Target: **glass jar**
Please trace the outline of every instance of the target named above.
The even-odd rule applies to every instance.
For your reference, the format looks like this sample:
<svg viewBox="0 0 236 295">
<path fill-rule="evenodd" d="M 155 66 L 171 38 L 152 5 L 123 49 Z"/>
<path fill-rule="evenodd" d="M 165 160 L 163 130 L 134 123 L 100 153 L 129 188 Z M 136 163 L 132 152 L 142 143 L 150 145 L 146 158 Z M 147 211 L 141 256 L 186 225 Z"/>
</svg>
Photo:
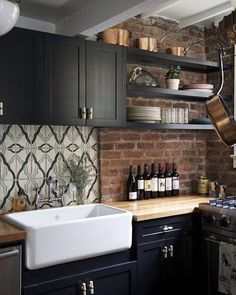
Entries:
<svg viewBox="0 0 236 295">
<path fill-rule="evenodd" d="M 199 176 L 198 179 L 198 194 L 203 195 L 208 195 L 209 179 L 207 176 Z"/>
</svg>

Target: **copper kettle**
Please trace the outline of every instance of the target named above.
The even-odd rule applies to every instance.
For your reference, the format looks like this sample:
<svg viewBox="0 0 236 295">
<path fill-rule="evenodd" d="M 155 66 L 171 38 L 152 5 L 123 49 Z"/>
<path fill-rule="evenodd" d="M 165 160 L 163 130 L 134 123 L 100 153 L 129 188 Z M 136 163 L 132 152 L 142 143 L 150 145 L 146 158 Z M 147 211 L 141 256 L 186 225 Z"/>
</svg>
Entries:
<svg viewBox="0 0 236 295">
<path fill-rule="evenodd" d="M 219 51 L 220 70 L 221 78 L 221 82 L 218 90 L 212 98 L 206 102 L 206 108 L 208 115 L 212 121 L 216 131 L 223 143 L 228 146 L 232 146 L 236 144 L 236 122 L 228 106 L 220 94 L 223 87 L 224 81 L 223 58 L 224 50 L 221 48 Z"/>
</svg>

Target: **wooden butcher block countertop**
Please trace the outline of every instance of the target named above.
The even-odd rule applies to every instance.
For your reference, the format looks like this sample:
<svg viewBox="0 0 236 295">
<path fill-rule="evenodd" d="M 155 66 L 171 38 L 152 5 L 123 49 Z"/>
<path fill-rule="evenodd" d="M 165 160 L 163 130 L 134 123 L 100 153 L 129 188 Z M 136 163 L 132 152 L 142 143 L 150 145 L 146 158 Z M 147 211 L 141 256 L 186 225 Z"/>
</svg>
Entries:
<svg viewBox="0 0 236 295">
<path fill-rule="evenodd" d="M 105 204 L 120 208 L 120 209 L 124 209 L 132 212 L 135 221 L 141 221 L 154 219 L 159 218 L 172 216 L 184 214 L 191 213 L 193 212 L 195 208 L 199 206 L 199 203 L 207 202 L 211 198 L 197 195 L 184 195 L 186 196 L 170 197 L 160 198 L 154 199 L 134 201 L 109 201 L 104 202 Z"/>
<path fill-rule="evenodd" d="M 24 240 L 26 237 L 26 232 L 6 222 L 0 217 L 0 243 L 7 243 Z"/>
</svg>

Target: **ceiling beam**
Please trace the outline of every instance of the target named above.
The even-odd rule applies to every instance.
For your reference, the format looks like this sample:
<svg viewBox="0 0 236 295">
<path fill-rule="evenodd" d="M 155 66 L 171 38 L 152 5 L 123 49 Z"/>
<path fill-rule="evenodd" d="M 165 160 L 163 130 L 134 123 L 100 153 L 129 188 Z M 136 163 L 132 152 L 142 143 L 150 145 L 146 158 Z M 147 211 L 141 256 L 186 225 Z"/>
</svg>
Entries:
<svg viewBox="0 0 236 295">
<path fill-rule="evenodd" d="M 236 0 L 230 0 L 231 3 L 234 8 L 236 8 Z"/>
<path fill-rule="evenodd" d="M 179 20 L 179 26 L 180 28 L 184 28 L 191 25 L 196 24 L 214 17 L 233 11 L 234 9 L 230 1 L 223 4 L 207 10 L 197 14 L 193 15 L 189 17 L 185 18 Z"/>
<path fill-rule="evenodd" d="M 16 28 L 17 27 L 28 29 L 45 32 L 51 33 L 55 33 L 56 29 L 56 27 L 54 23 L 32 18 L 21 16 L 20 16 L 16 24 Z"/>
<path fill-rule="evenodd" d="M 120 1 L 114 0 L 95 0 L 91 1 L 88 1 L 87 5 L 78 11 L 69 16 L 64 18 L 56 23 L 56 32 L 64 35 L 73 36 L 79 34 L 86 36 L 90 36 L 102 31 L 124 21 L 141 13 L 146 10 L 151 10 L 159 4 L 166 2 L 166 0 L 118 0 Z"/>
<path fill-rule="evenodd" d="M 143 13 L 141 14 L 142 18 L 146 18 L 150 17 L 154 15 L 157 15 L 162 12 L 165 11 L 174 4 L 175 4 L 180 1 L 178 0 L 168 0 L 163 3 L 158 5 L 152 9 L 151 10 L 147 10 Z"/>
</svg>

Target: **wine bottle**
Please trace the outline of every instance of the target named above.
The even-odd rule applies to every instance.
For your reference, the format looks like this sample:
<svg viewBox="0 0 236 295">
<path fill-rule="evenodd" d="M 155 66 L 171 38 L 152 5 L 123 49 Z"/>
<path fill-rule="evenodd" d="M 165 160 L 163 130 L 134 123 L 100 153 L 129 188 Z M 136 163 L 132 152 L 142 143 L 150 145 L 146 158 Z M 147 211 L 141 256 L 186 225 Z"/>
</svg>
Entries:
<svg viewBox="0 0 236 295">
<path fill-rule="evenodd" d="M 177 164 L 173 163 L 172 181 L 172 195 L 174 196 L 178 196 L 179 194 L 179 175 L 177 171 L 176 165 Z"/>
<path fill-rule="evenodd" d="M 163 168 L 161 164 L 159 164 L 158 182 L 158 196 L 160 197 L 164 197 L 165 195 L 165 174 Z"/>
<path fill-rule="evenodd" d="M 136 179 L 137 187 L 137 199 L 140 200 L 144 199 L 144 178 L 142 174 L 141 167 L 139 164 L 138 166 Z"/>
<path fill-rule="evenodd" d="M 156 168 L 154 163 L 152 163 L 152 171 L 150 177 L 151 175 L 151 198 L 157 198 L 158 196 L 158 177 L 156 172 Z"/>
<path fill-rule="evenodd" d="M 130 167 L 130 169 L 127 183 L 128 199 L 128 200 L 133 201 L 137 200 L 137 188 L 136 183 L 135 176 L 133 172 L 133 168 L 131 164 Z"/>
<path fill-rule="evenodd" d="M 165 178 L 165 196 L 171 196 L 172 194 L 172 174 L 169 169 L 169 164 L 167 163 L 166 162 Z"/>
<path fill-rule="evenodd" d="M 149 168 L 147 164 L 145 164 L 144 167 L 144 172 L 143 176 L 144 180 L 144 199 L 150 199 L 151 197 L 151 178 L 149 172 Z"/>
</svg>

